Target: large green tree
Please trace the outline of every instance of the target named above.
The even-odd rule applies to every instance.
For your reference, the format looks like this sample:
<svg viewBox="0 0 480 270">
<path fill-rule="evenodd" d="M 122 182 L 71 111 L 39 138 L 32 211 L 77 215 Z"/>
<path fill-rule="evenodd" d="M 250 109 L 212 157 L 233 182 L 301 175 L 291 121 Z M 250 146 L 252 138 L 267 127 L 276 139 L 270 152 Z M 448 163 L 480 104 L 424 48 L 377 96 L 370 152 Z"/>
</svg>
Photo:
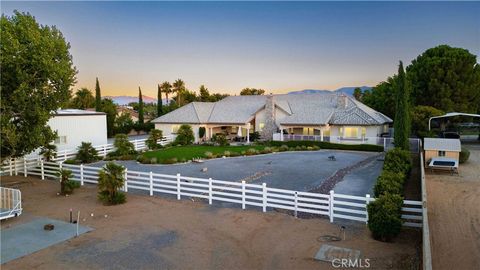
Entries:
<svg viewBox="0 0 480 270">
<path fill-rule="evenodd" d="M 95 104 L 95 99 L 92 93 L 86 88 L 81 88 L 75 93 L 74 97 L 71 102 L 71 106 L 78 109 L 83 109 L 92 108 Z"/>
<path fill-rule="evenodd" d="M 430 118 L 436 116 L 443 115 L 444 112 L 435 108 L 428 106 L 424 106 L 420 105 L 414 107 L 411 111 L 412 129 L 412 133 L 420 137 L 434 136 L 434 132 L 428 130 L 428 123 Z"/>
<path fill-rule="evenodd" d="M 115 122 L 117 112 L 115 103 L 111 99 L 105 98 L 106 99 L 102 99 L 101 110 L 101 111 L 106 113 L 107 123 L 107 136 L 111 138 L 114 134 Z"/>
<path fill-rule="evenodd" d="M 141 88 L 139 86 L 139 97 L 138 95 L 139 100 L 138 115 L 139 113 L 138 122 L 139 124 L 143 125 L 144 123 L 144 106 L 142 94 Z"/>
<path fill-rule="evenodd" d="M 33 16 L 28 13 L 22 13 L 15 11 L 11 17 L 2 15 L 0 21 L 0 28 L 1 44 L 0 48 L 1 82 L 0 120 L 1 124 L 1 158 L 18 157 L 28 153 L 54 140 L 56 135 L 47 124 L 52 112 L 67 104 L 71 94 L 71 88 L 75 82 L 76 69 L 73 65 L 72 57 L 69 51 L 70 46 L 58 29 L 54 26 L 39 25 Z"/>
<path fill-rule="evenodd" d="M 98 112 L 102 111 L 102 104 L 101 91 L 98 78 L 96 78 L 95 95 L 95 108 Z"/>
<path fill-rule="evenodd" d="M 210 94 L 208 88 L 207 88 L 203 85 L 201 85 L 199 89 L 199 101 L 205 102 L 210 101 Z"/>
<path fill-rule="evenodd" d="M 409 145 L 410 125 L 411 127 L 410 118 L 409 98 L 410 94 L 409 87 L 409 83 L 403 67 L 403 64 L 400 60 L 398 71 L 396 92 L 395 99 L 396 100 L 394 126 L 394 138 L 395 146 L 405 150 L 409 150 Z"/>
<path fill-rule="evenodd" d="M 163 109 L 162 111 L 163 104 L 162 99 L 162 94 L 160 85 L 157 85 L 158 89 L 157 87 L 157 117 L 160 117 L 162 114 Z"/>
<path fill-rule="evenodd" d="M 266 90 L 261 89 L 251 88 L 245 88 L 241 90 L 240 95 L 264 95 L 265 91 Z"/>
<path fill-rule="evenodd" d="M 362 102 L 368 106 L 384 114 L 393 119 L 395 116 L 395 93 L 397 76 L 395 74 L 393 77 L 389 77 L 386 81 L 380 83 L 374 87 L 370 90 L 365 91 L 362 97 Z"/>
<path fill-rule="evenodd" d="M 362 90 L 358 87 L 354 89 L 353 95 L 356 100 L 361 101 L 362 99 L 362 94 L 363 96 Z"/>
<path fill-rule="evenodd" d="M 442 45 L 427 50 L 415 59 L 410 66 L 407 67 L 407 73 L 412 82 L 412 100 L 415 105 L 419 105 L 430 106 L 446 112 L 450 112 L 454 111 L 476 113 L 480 110 L 480 68 L 475 55 L 471 54 L 468 50 L 460 48 L 454 48 L 446 45 Z"/>
</svg>

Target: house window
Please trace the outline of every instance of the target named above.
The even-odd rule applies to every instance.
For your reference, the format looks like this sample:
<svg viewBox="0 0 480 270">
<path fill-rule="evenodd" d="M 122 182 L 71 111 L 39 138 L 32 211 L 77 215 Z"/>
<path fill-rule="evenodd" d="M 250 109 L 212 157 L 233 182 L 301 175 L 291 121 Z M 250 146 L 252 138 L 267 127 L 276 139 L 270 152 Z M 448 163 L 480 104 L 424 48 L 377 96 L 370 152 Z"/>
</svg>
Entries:
<svg viewBox="0 0 480 270">
<path fill-rule="evenodd" d="M 259 131 L 262 131 L 265 125 L 265 123 L 259 123 Z"/>
<path fill-rule="evenodd" d="M 67 142 L 67 137 L 65 136 L 58 136 L 55 140 L 55 144 L 66 144 Z"/>
<path fill-rule="evenodd" d="M 171 132 L 172 134 L 176 134 L 177 133 L 179 128 L 180 128 L 180 125 L 172 125 L 171 128 Z"/>
<path fill-rule="evenodd" d="M 367 128 L 363 127 L 361 129 L 361 134 L 362 138 L 365 138 L 366 136 L 366 129 Z"/>
<path fill-rule="evenodd" d="M 358 128 L 354 127 L 344 127 L 343 130 L 343 137 L 348 138 L 358 138 Z"/>
<path fill-rule="evenodd" d="M 303 135 L 314 135 L 314 129 L 312 128 L 303 128 Z"/>
<path fill-rule="evenodd" d="M 446 155 L 445 151 L 438 151 L 438 156 L 440 157 L 444 157 Z"/>
<path fill-rule="evenodd" d="M 389 131 L 389 126 L 388 125 L 384 125 L 383 128 L 383 133 L 388 133 Z"/>
</svg>

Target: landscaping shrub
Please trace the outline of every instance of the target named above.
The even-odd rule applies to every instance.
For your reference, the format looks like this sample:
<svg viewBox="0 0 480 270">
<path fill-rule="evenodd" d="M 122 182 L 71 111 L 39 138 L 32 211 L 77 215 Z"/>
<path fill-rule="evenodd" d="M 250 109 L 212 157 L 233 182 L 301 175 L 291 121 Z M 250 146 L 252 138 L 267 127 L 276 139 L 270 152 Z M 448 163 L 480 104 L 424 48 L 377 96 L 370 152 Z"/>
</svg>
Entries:
<svg viewBox="0 0 480 270">
<path fill-rule="evenodd" d="M 386 193 L 377 198 L 374 202 L 369 203 L 367 207 L 368 215 L 368 226 L 374 238 L 381 241 L 391 241 L 393 237 L 397 236 L 400 232 L 402 226 L 401 209 L 403 202 L 403 198 L 399 195 Z"/>
<path fill-rule="evenodd" d="M 143 164 L 149 164 L 151 163 L 151 159 L 145 156 L 141 155 L 137 157 L 137 161 Z"/>
<path fill-rule="evenodd" d="M 470 151 L 467 149 L 462 147 L 461 150 L 459 157 L 459 163 L 464 163 L 468 160 L 470 155 Z"/>
<path fill-rule="evenodd" d="M 212 136 L 211 141 L 215 144 L 221 146 L 225 146 L 229 145 L 229 143 L 225 135 L 223 134 L 216 134 Z"/>
<path fill-rule="evenodd" d="M 360 144 L 356 145 L 329 143 L 331 142 L 308 141 L 272 141 L 268 142 L 268 146 L 276 146 L 281 147 L 283 144 L 289 147 L 304 146 L 317 146 L 322 149 L 328 149 L 349 150 L 364 151 L 379 152 L 383 152 L 384 150 L 383 146 L 367 144 Z"/>
<path fill-rule="evenodd" d="M 175 139 L 175 144 L 185 145 L 189 145 L 193 143 L 195 138 L 194 135 L 192 128 L 190 125 L 189 125 L 184 124 L 180 126 L 177 132 L 177 135 Z"/>
<path fill-rule="evenodd" d="M 124 167 L 113 162 L 108 162 L 103 169 L 99 171 L 98 183 L 98 187 L 99 191 L 97 197 L 107 205 L 112 205 L 124 203 L 126 201 L 126 197 L 124 193 L 118 190 L 123 187 L 125 179 L 124 178 L 125 169 Z"/>
<path fill-rule="evenodd" d="M 231 152 L 229 151 L 224 151 L 223 156 L 227 157 L 231 156 Z"/>
<path fill-rule="evenodd" d="M 250 148 L 244 153 L 247 155 L 257 155 L 258 153 L 258 151 L 254 148 Z"/>
<path fill-rule="evenodd" d="M 263 155 L 264 154 L 272 153 L 272 148 L 270 147 L 265 147 L 264 149 L 260 151 Z"/>
<path fill-rule="evenodd" d="M 69 164 L 74 165 L 79 163 L 75 160 L 73 159 L 72 159 L 68 159 L 64 161 L 63 164 Z"/>
<path fill-rule="evenodd" d="M 384 169 L 377 179 L 374 188 L 374 194 L 376 198 L 386 193 L 402 195 L 403 193 L 403 185 L 405 181 L 405 174 L 398 172 L 393 172 Z"/>
<path fill-rule="evenodd" d="M 72 171 L 67 169 L 61 169 L 56 173 L 57 177 L 59 177 L 60 181 L 60 194 L 63 195 L 72 194 L 75 188 L 79 188 L 80 187 L 80 183 L 70 179 L 72 176 Z"/>
<path fill-rule="evenodd" d="M 399 148 L 395 148 L 391 150 L 389 150 L 386 154 L 383 169 L 395 172 L 400 172 L 408 176 L 411 168 L 412 166 L 412 162 L 410 154 L 411 153 L 407 150 L 403 150 Z"/>
<path fill-rule="evenodd" d="M 178 162 L 178 159 L 176 158 L 168 158 L 170 159 L 166 159 L 161 162 L 163 164 L 174 164 Z"/>
<path fill-rule="evenodd" d="M 92 145 L 92 143 L 88 142 L 82 142 L 80 146 L 77 149 L 76 160 L 80 161 L 82 163 L 90 163 L 99 160 L 100 158 L 97 151 Z"/>
<path fill-rule="evenodd" d="M 204 154 L 205 158 L 210 159 L 214 157 L 213 153 L 211 152 L 205 152 Z"/>
<path fill-rule="evenodd" d="M 145 142 L 149 150 L 155 150 L 163 147 L 157 142 L 163 138 L 163 134 L 162 130 L 154 129 L 150 132 L 148 139 Z"/>
<path fill-rule="evenodd" d="M 136 154 L 135 147 L 134 149 L 134 144 L 132 143 L 128 140 L 128 136 L 124 134 L 117 134 L 115 137 L 114 146 L 116 150 L 108 155 L 113 156 L 122 156 Z"/>
<path fill-rule="evenodd" d="M 157 158 L 156 157 L 152 157 L 150 160 L 150 164 L 156 164 L 157 162 Z"/>
<path fill-rule="evenodd" d="M 230 155 L 230 157 L 236 157 L 241 156 L 241 153 L 235 152 L 231 152 Z"/>
<path fill-rule="evenodd" d="M 56 154 L 57 149 L 56 145 L 52 144 L 47 144 L 49 145 L 42 146 L 39 154 L 43 156 L 43 158 L 47 161 L 51 161 L 56 158 L 57 155 Z"/>
<path fill-rule="evenodd" d="M 198 132 L 200 140 L 201 139 L 203 139 L 206 133 L 206 128 L 204 127 L 199 127 Z"/>
<path fill-rule="evenodd" d="M 279 151 L 282 152 L 290 150 L 288 149 L 290 148 L 286 145 L 282 145 L 279 147 Z"/>
<path fill-rule="evenodd" d="M 260 138 L 260 133 L 256 131 L 254 132 L 249 134 L 249 140 L 252 142 L 258 141 Z"/>
</svg>

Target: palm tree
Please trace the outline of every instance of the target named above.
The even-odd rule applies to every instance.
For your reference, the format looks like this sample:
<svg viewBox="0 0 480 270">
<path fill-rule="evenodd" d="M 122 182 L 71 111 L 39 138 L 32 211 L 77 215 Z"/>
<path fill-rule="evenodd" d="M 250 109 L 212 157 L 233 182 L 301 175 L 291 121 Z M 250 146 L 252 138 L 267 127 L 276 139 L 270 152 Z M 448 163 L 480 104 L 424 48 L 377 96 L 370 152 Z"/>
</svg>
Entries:
<svg viewBox="0 0 480 270">
<path fill-rule="evenodd" d="M 74 189 L 80 187 L 79 183 L 70 179 L 73 175 L 71 170 L 65 169 L 59 169 L 56 174 L 58 178 L 59 176 L 61 189 L 60 194 L 63 195 L 72 194 Z"/>
<path fill-rule="evenodd" d="M 117 191 L 124 186 L 124 177 L 125 169 L 123 166 L 115 164 L 114 162 L 108 162 L 105 166 L 99 173 L 98 184 L 99 191 L 98 196 L 101 200 L 108 204 L 119 204 L 125 202 L 125 194 Z"/>
<path fill-rule="evenodd" d="M 49 144 L 41 147 L 40 153 L 46 161 L 51 161 L 56 158 L 57 154 L 56 153 L 57 149 L 56 145 L 52 144 Z"/>
<path fill-rule="evenodd" d="M 177 104 L 180 106 L 182 106 L 182 102 L 181 98 L 183 93 L 185 90 L 185 84 L 183 80 L 179 79 L 177 79 L 173 84 L 173 92 L 176 93 L 177 97 Z"/>
<path fill-rule="evenodd" d="M 72 101 L 72 104 L 75 108 L 82 109 L 92 108 L 95 104 L 95 98 L 91 92 L 86 88 L 81 88 L 76 92 L 74 97 Z"/>
<path fill-rule="evenodd" d="M 164 94 L 165 92 L 166 100 L 166 104 L 168 105 L 169 103 L 168 96 L 171 92 L 172 94 L 172 85 L 167 81 L 166 81 L 162 83 L 160 87 L 161 87 L 161 90 Z"/>
<path fill-rule="evenodd" d="M 81 144 L 77 149 L 76 159 L 82 162 L 83 163 L 90 163 L 99 159 L 97 150 L 93 147 L 91 142 L 81 142 Z"/>
</svg>

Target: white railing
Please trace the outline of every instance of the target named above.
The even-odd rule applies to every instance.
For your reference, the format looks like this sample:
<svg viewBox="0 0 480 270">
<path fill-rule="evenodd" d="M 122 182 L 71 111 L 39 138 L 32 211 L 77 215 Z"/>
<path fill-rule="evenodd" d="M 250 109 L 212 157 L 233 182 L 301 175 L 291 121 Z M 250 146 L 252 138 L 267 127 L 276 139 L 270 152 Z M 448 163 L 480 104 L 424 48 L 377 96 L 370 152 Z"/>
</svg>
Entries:
<svg viewBox="0 0 480 270">
<path fill-rule="evenodd" d="M 394 142 L 392 137 L 368 137 L 350 138 L 338 136 L 331 136 L 309 135 L 283 134 L 283 141 L 321 141 L 334 143 L 345 144 L 367 144 L 383 146 L 385 152 L 395 147 Z M 409 138 L 410 146 L 410 151 L 416 153 L 420 153 L 420 139 L 416 138 Z M 273 141 L 282 141 L 282 137 L 280 133 L 273 133 Z"/>
<path fill-rule="evenodd" d="M 0 220 L 20 215 L 22 213 L 21 194 L 21 190 L 15 189 L 0 187 Z"/>
<path fill-rule="evenodd" d="M 431 253 L 431 249 L 430 236 L 428 219 L 427 202 L 427 192 L 426 188 L 425 177 L 424 158 L 422 153 L 420 153 L 420 165 L 421 179 L 422 201 L 422 206 L 423 210 L 422 215 L 422 224 L 423 224 L 422 228 L 423 234 L 422 232 L 423 254 L 423 270 L 431 270 L 432 268 Z"/>
<path fill-rule="evenodd" d="M 173 194 L 179 200 L 184 196 L 205 199 L 211 204 L 216 201 L 240 204 L 244 210 L 247 206 L 261 207 L 264 213 L 269 208 L 283 209 L 292 211 L 296 217 L 298 212 L 328 216 L 331 222 L 336 218 L 368 222 L 367 204 L 375 200 L 368 195 L 364 197 L 339 194 L 332 191 L 328 194 L 314 193 L 267 187 L 265 183 L 261 185 L 243 182 L 236 182 L 183 176 L 179 174 L 172 175 L 126 170 L 124 191 L 137 190 L 147 192 L 151 197 L 156 193 Z M 56 173 L 59 169 L 64 168 L 71 170 L 73 175 L 72 180 L 79 181 L 81 185 L 88 183 L 94 184 L 98 183 L 98 173 L 102 168 L 90 166 L 65 164 L 61 162 L 45 162 L 41 160 L 30 160 L 25 162 L 21 171 L 25 176 L 29 174 L 39 176 L 43 179 L 50 178 L 57 178 Z M 402 216 L 405 226 L 416 227 L 422 227 L 422 202 L 405 200 L 402 210 Z"/>
</svg>

